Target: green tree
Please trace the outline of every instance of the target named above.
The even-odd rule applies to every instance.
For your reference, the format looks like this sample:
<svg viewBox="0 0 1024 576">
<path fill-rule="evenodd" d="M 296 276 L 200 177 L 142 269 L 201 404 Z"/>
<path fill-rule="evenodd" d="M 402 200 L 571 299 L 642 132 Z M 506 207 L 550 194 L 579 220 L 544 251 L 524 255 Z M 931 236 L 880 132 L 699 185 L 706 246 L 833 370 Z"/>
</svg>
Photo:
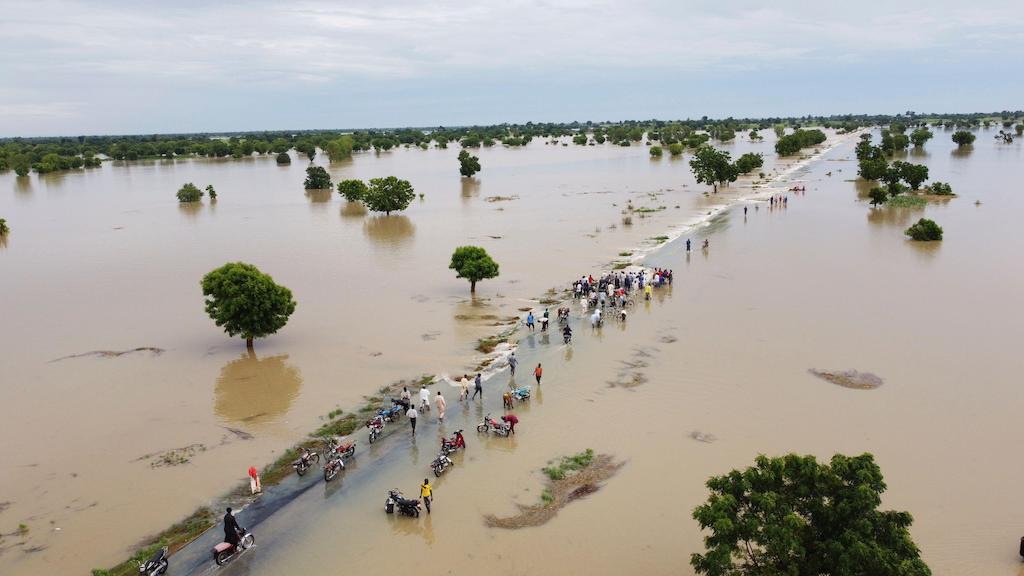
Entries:
<svg viewBox="0 0 1024 576">
<path fill-rule="evenodd" d="M 760 132 L 756 129 L 751 129 L 748 135 L 748 138 L 752 141 L 758 141 L 763 140 L 763 137 L 758 133 Z"/>
<path fill-rule="evenodd" d="M 868 194 L 872 206 L 877 206 L 885 203 L 889 195 L 887 190 L 884 188 L 875 186 L 871 188 Z"/>
<path fill-rule="evenodd" d="M 761 154 L 757 153 L 745 153 L 737 159 L 736 164 L 737 171 L 741 174 L 747 174 L 758 168 L 763 167 L 763 158 Z"/>
<path fill-rule="evenodd" d="M 935 222 L 929 219 L 921 218 L 918 222 L 909 227 L 905 232 L 913 241 L 941 241 L 943 236 L 943 229 Z"/>
<path fill-rule="evenodd" d="M 481 166 L 479 162 L 479 158 L 471 154 L 466 150 L 459 151 L 458 160 L 460 164 L 459 172 L 464 177 L 470 177 L 481 170 Z"/>
<path fill-rule="evenodd" d="M 279 165 L 289 165 L 291 162 L 290 155 L 286 152 L 279 152 L 276 157 L 276 163 Z"/>
<path fill-rule="evenodd" d="M 651 157 L 658 158 L 662 157 L 663 153 L 663 150 L 661 146 L 651 146 L 649 149 L 649 153 Z"/>
<path fill-rule="evenodd" d="M 200 189 L 190 182 L 183 185 L 176 194 L 179 202 L 184 203 L 197 202 L 202 198 L 203 193 Z"/>
<path fill-rule="evenodd" d="M 928 188 L 931 194 L 935 195 L 946 196 L 950 196 L 954 195 L 950 184 L 936 181 L 930 184 Z"/>
<path fill-rule="evenodd" d="M 898 161 L 893 163 L 893 168 L 898 171 L 900 178 L 909 185 L 912 190 L 918 190 L 921 184 L 928 179 L 929 171 L 927 166 L 905 162 Z"/>
<path fill-rule="evenodd" d="M 963 147 L 971 144 L 975 141 L 976 137 L 973 133 L 963 130 L 958 130 L 952 135 L 952 139 L 959 147 Z"/>
<path fill-rule="evenodd" d="M 31 156 L 25 152 L 21 154 L 17 154 L 12 157 L 11 163 L 11 167 L 20 178 L 28 175 L 32 166 Z"/>
<path fill-rule="evenodd" d="M 363 181 L 356 179 L 346 179 L 337 184 L 338 193 L 342 195 L 347 200 L 352 202 L 364 200 L 368 189 Z"/>
<path fill-rule="evenodd" d="M 671 144 L 669 144 L 668 148 L 670 155 L 674 157 L 682 154 L 684 149 L 684 145 L 679 142 L 674 142 Z"/>
<path fill-rule="evenodd" d="M 453 252 L 449 268 L 457 271 L 457 278 L 464 278 L 469 280 L 471 284 L 471 293 L 475 293 L 476 283 L 481 280 L 498 277 L 499 273 L 499 266 L 489 255 L 484 248 L 476 246 L 460 246 Z"/>
<path fill-rule="evenodd" d="M 791 134 L 780 137 L 776 143 L 775 148 L 776 152 L 781 156 L 789 156 L 797 153 L 803 148 L 819 144 L 823 142 L 827 139 L 824 133 L 820 130 L 815 129 L 809 130 L 797 129 Z"/>
<path fill-rule="evenodd" d="M 353 149 L 354 141 L 351 135 L 345 134 L 336 139 L 328 141 L 325 146 L 325 150 L 331 162 L 335 162 L 350 157 Z"/>
<path fill-rule="evenodd" d="M 391 211 L 401 211 L 408 207 L 415 196 L 414 189 L 408 181 L 399 179 L 393 175 L 388 177 L 370 179 L 368 189 L 364 196 L 364 202 L 370 210 L 378 212 L 382 211 L 389 215 Z"/>
<path fill-rule="evenodd" d="M 913 517 L 907 512 L 877 510 L 886 487 L 881 471 L 870 454 L 852 457 L 836 454 L 827 465 L 820 463 L 813 457 L 792 454 L 782 457 L 758 456 L 753 467 L 709 479 L 707 485 L 711 493 L 707 502 L 696 508 L 693 515 L 702 529 L 711 531 L 704 539 L 706 553 L 692 555 L 691 564 L 698 574 L 713 576 L 813 576 L 824 574 L 848 576 L 927 576 L 931 574 L 909 532 Z"/>
<path fill-rule="evenodd" d="M 716 149 L 709 145 L 701 145 L 696 151 L 693 158 L 689 163 L 698 183 L 711 184 L 716 193 L 718 184 L 735 181 L 738 176 L 737 168 L 730 162 L 730 154 Z"/>
<path fill-rule="evenodd" d="M 250 264 L 236 262 L 229 263 L 206 274 L 201 281 L 206 311 L 212 320 L 231 337 L 240 336 L 245 339 L 248 348 L 252 350 L 254 338 L 262 338 L 275 333 L 286 324 L 296 305 L 290 290 L 275 283 L 271 277 Z"/>
<path fill-rule="evenodd" d="M 927 141 L 933 137 L 933 133 L 926 128 L 920 128 L 913 131 L 910 136 L 911 140 L 916 148 L 922 147 Z"/>
<path fill-rule="evenodd" d="M 318 166 L 309 166 L 306 170 L 307 175 L 304 184 L 304 188 L 308 190 L 313 189 L 328 189 L 332 188 L 332 183 L 329 175 L 325 168 Z"/>
<path fill-rule="evenodd" d="M 575 144 L 580 145 L 586 145 L 588 141 L 588 138 L 586 134 L 577 134 L 572 139 Z"/>
<path fill-rule="evenodd" d="M 9 227 L 6 220 L 0 217 L 0 236 L 6 236 L 10 231 Z"/>
<path fill-rule="evenodd" d="M 217 196 L 217 194 L 213 186 L 209 184 L 206 188 L 206 191 L 208 195 L 211 200 L 216 200 Z"/>
</svg>

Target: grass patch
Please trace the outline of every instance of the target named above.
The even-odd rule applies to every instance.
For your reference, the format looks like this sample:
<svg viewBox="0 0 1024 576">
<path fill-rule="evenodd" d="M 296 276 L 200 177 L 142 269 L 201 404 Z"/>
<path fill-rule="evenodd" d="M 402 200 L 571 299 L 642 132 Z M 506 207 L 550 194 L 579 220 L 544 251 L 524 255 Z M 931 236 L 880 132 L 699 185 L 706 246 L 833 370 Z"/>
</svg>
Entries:
<svg viewBox="0 0 1024 576">
<path fill-rule="evenodd" d="M 541 498 L 542 502 L 546 505 L 553 503 L 554 499 L 554 496 L 550 488 L 546 488 L 542 491 Z"/>
<path fill-rule="evenodd" d="M 628 262 L 616 262 L 612 265 L 613 270 L 621 270 L 626 268 L 630 265 L 629 264 Z"/>
<path fill-rule="evenodd" d="M 342 418 L 328 423 L 318 428 L 314 435 L 318 437 L 331 436 L 346 436 L 350 434 L 361 425 L 361 420 L 351 413 Z"/>
<path fill-rule="evenodd" d="M 901 194 L 887 199 L 885 203 L 888 206 L 900 208 L 916 208 L 925 206 L 928 202 L 923 198 L 911 195 Z"/>
<path fill-rule="evenodd" d="M 189 517 L 168 529 L 152 539 L 131 558 L 108 570 L 96 569 L 91 570 L 92 576 L 133 576 L 138 574 L 138 563 L 146 561 L 158 550 L 166 546 L 170 555 L 180 549 L 217 523 L 217 518 L 210 509 L 205 507 L 197 510 Z"/>
<path fill-rule="evenodd" d="M 632 252 L 624 251 L 619 253 L 618 252 L 618 256 L 623 257 L 628 257 L 632 255 Z"/>
<path fill-rule="evenodd" d="M 669 237 L 668 236 L 660 235 L 661 236 L 652 237 L 651 240 L 657 243 L 663 243 L 668 241 Z"/>
<path fill-rule="evenodd" d="M 498 344 L 505 342 L 505 339 L 500 337 L 488 337 L 479 339 L 475 349 L 479 352 L 486 354 L 488 354 L 494 351 Z"/>
<path fill-rule="evenodd" d="M 655 208 L 645 207 L 635 208 L 633 212 L 641 214 L 653 213 L 665 210 L 667 208 L 664 206 L 660 206 Z"/>
<path fill-rule="evenodd" d="M 594 460 L 594 454 L 593 450 L 588 448 L 587 450 L 572 456 L 562 457 L 558 464 L 543 468 L 543 472 L 552 480 L 561 480 L 570 472 L 574 472 L 586 467 Z"/>
</svg>

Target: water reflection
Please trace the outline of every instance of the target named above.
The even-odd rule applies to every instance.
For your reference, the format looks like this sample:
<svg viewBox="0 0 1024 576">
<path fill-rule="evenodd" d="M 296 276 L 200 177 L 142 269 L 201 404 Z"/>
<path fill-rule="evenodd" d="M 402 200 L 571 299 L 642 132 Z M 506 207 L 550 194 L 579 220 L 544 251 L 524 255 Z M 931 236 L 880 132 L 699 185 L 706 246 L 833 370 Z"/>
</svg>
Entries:
<svg viewBox="0 0 1024 576">
<path fill-rule="evenodd" d="M 872 224 L 882 226 L 898 226 L 905 229 L 923 213 L 925 207 L 881 207 L 868 210 L 867 219 Z"/>
<path fill-rule="evenodd" d="M 913 147 L 910 151 L 909 156 L 917 160 L 927 159 L 930 155 L 926 149 L 922 147 L 921 148 Z"/>
<path fill-rule="evenodd" d="M 418 536 L 422 537 L 429 546 L 434 543 L 435 539 L 431 516 L 427 514 L 424 508 L 419 519 L 402 516 L 396 512 L 388 517 L 393 533 L 397 535 Z M 415 494 L 408 494 L 404 497 L 413 497 L 418 496 Z"/>
<path fill-rule="evenodd" d="M 912 247 L 912 253 L 922 261 L 931 261 L 937 256 L 941 248 L 942 242 L 940 241 L 932 241 L 928 242 L 907 240 L 907 243 Z"/>
<path fill-rule="evenodd" d="M 360 218 L 367 215 L 368 211 L 364 204 L 361 202 L 354 202 L 346 201 L 341 210 L 340 211 L 341 218 Z"/>
<path fill-rule="evenodd" d="M 202 208 L 202 202 L 186 202 L 184 203 L 179 203 L 178 206 L 179 212 L 183 215 L 189 218 L 196 218 Z"/>
<path fill-rule="evenodd" d="M 331 189 L 317 189 L 315 190 L 306 190 L 305 193 L 306 197 L 314 204 L 325 203 L 330 202 L 333 190 Z"/>
<path fill-rule="evenodd" d="M 14 180 L 14 187 L 16 195 L 19 199 L 30 199 L 32 194 L 33 189 L 30 177 L 26 176 L 22 177 L 16 177 Z"/>
<path fill-rule="evenodd" d="M 286 413 L 299 393 L 302 385 L 301 371 L 287 362 L 289 355 L 278 355 L 259 359 L 254 352 L 247 351 L 238 359 L 228 362 L 222 369 L 216 382 L 214 411 L 217 416 L 228 421 L 249 424 L 270 423 Z"/>
<path fill-rule="evenodd" d="M 480 190 L 480 182 L 475 178 L 461 178 L 461 197 L 466 200 L 479 196 Z"/>
<path fill-rule="evenodd" d="M 415 233 L 415 226 L 406 215 L 378 215 L 368 218 L 364 223 L 364 234 L 373 242 L 392 248 L 397 248 L 411 240 Z"/>
<path fill-rule="evenodd" d="M 964 159 L 968 158 L 973 150 L 973 145 L 966 145 L 966 146 L 954 148 L 950 154 L 952 158 L 959 159 Z"/>
</svg>

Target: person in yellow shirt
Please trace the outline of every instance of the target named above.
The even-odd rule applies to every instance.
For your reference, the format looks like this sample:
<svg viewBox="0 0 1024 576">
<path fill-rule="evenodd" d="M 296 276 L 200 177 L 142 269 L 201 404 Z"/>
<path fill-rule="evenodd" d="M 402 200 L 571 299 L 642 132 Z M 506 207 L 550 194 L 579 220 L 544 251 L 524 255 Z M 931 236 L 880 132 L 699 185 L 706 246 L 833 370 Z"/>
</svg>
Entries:
<svg viewBox="0 0 1024 576">
<path fill-rule="evenodd" d="M 429 479 L 425 478 L 423 483 L 420 487 L 420 493 L 426 508 L 429 515 L 431 511 L 432 491 L 432 487 L 429 483 Z"/>
<path fill-rule="evenodd" d="M 646 284 L 644 287 L 644 292 L 645 300 L 650 300 L 651 298 L 652 292 L 652 288 L 650 284 Z"/>
</svg>

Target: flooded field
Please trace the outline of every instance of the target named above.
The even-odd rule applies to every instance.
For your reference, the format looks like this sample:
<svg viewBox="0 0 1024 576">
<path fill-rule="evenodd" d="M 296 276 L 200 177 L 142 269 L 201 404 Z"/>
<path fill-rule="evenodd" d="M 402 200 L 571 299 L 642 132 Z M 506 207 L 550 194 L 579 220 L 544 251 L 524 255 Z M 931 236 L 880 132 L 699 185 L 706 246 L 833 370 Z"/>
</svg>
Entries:
<svg viewBox="0 0 1024 576">
<path fill-rule="evenodd" d="M 648 256 L 645 264 L 675 269 L 676 282 L 634 310 L 627 323 L 592 332 L 574 313 L 575 343 L 565 347 L 556 334 L 518 334 L 523 384 L 532 366 L 543 361 L 546 376 L 529 403 L 515 410 L 522 420 L 513 438 L 478 438 L 473 428 L 486 411 L 498 413 L 507 372 L 487 380 L 485 404 L 460 404 L 448 389 L 450 421 L 425 420 L 414 443 L 402 422 L 372 448 L 363 447 L 345 476 L 325 487 L 322 481 L 256 528 L 259 546 L 232 568 L 232 573 L 269 574 L 337 567 L 339 571 L 421 570 L 456 573 L 689 574 L 688 555 L 703 548 L 691 510 L 704 500 L 706 477 L 750 464 L 758 453 L 874 453 L 890 486 L 883 505 L 914 513 L 913 534 L 935 574 L 1015 574 L 1019 526 L 1012 506 L 1024 465 L 1015 456 L 1022 362 L 1011 348 L 1024 338 L 1024 314 L 1012 299 L 1024 289 L 1014 217 L 1024 206 L 1017 187 L 1024 174 L 1020 144 L 997 144 L 983 131 L 970 153 L 958 153 L 942 131 L 912 160 L 929 165 L 932 179 L 951 182 L 959 198 L 922 209 L 871 209 L 860 195 L 851 140 L 791 177 L 807 186 L 781 210 L 759 201 L 723 212 L 691 237 L 710 240 L 710 251 L 687 253 L 679 240 Z M 385 383 L 424 373 L 461 373 L 473 364 L 475 341 L 544 291 L 605 267 L 618 253 L 652 245 L 650 240 L 754 189 L 742 187 L 705 199 L 683 159 L 650 160 L 644 147 L 565 148 L 537 142 L 524 150 L 481 150 L 484 171 L 473 181 L 459 181 L 453 151 L 398 150 L 329 167 L 334 178 L 398 175 L 426 195 L 401 216 L 364 215 L 335 195 L 302 194 L 302 161 L 282 169 L 269 160 L 135 164 L 24 181 L 0 177 L 0 209 L 14 230 L 0 254 L 4 291 L 0 408 L 7 440 L 0 449 L 0 482 L 10 506 L 0 512 L 0 532 L 27 523 L 34 552 L 8 546 L 0 556 L 0 572 L 82 571 L 121 560 L 134 543 L 237 484 L 250 464 L 263 465 L 337 405 L 350 406 Z M 228 340 L 202 312 L 200 275 L 228 260 L 251 261 L 293 290 L 299 307 L 288 326 L 246 355 L 242 342 Z M 544 526 L 510 531 L 484 527 L 485 515 L 508 516 L 539 500 L 547 461 L 589 448 L 626 463 L 598 492 L 570 504 Z M 385 517 L 382 508 L 388 487 L 414 494 L 437 450 L 437 437 L 463 426 L 470 446 L 437 484 L 434 514 L 415 519 Z M 476 301 L 446 267 L 452 247 L 469 243 L 485 246 L 502 266 L 501 278 L 480 284 Z M 217 187 L 219 203 L 185 211 L 172 198 L 184 181 Z M 908 243 L 901 231 L 923 214 L 946 228 L 941 245 Z M 870 373 L 885 383 L 873 389 L 846 388 L 814 376 L 810 369 Z M 624 227 L 620 210 L 630 198 L 635 206 L 666 207 Z M 735 143 L 734 156 L 753 147 L 774 170 L 771 139 L 762 144 Z M 151 456 L 180 448 L 187 463 L 155 467 Z M 139 347 L 163 348 L 107 357 L 57 358 L 94 351 L 125 351 Z"/>
</svg>

